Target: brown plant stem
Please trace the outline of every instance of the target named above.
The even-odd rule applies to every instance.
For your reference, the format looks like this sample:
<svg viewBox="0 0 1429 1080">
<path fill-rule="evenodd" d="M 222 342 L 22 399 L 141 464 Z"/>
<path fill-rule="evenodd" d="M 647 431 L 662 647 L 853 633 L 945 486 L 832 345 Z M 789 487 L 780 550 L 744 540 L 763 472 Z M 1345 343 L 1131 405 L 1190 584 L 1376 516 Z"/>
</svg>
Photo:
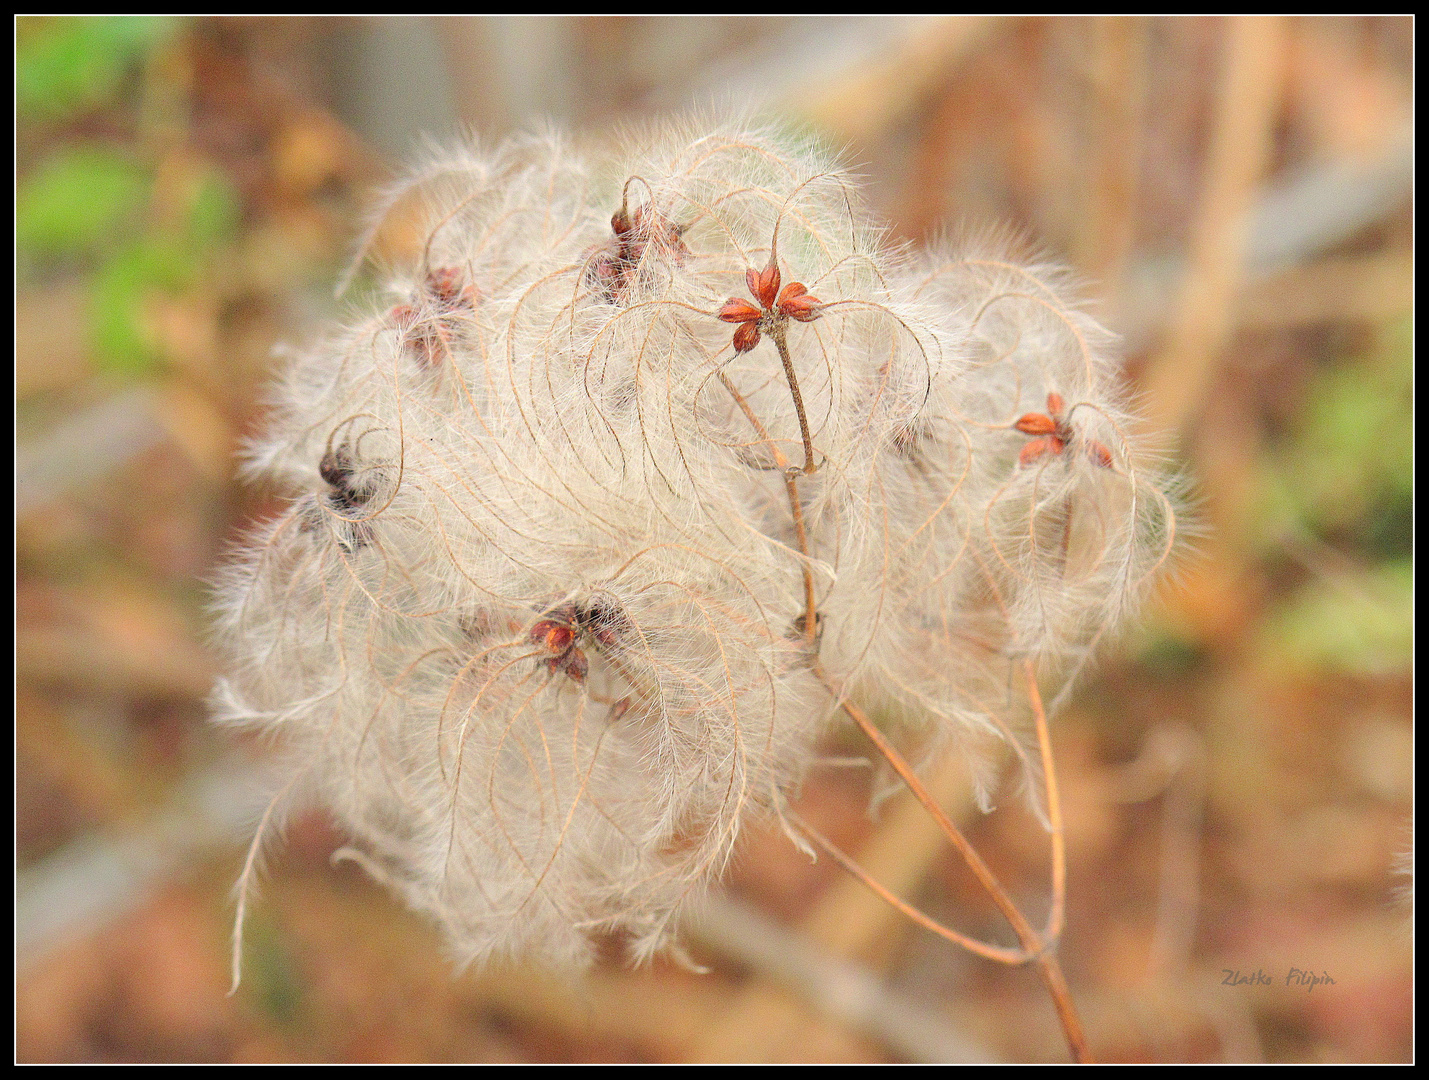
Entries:
<svg viewBox="0 0 1429 1080">
<path fill-rule="evenodd" d="M 1046 719 L 1031 662 L 1026 662 L 1030 697 L 1035 717 L 1047 791 L 1049 823 L 1052 835 L 1053 902 L 1046 931 L 1039 935 L 1031 926 L 986 863 L 926 789 L 908 763 L 858 706 L 840 697 L 837 687 L 818 663 L 813 670 L 894 770 L 939 826 L 1017 934 L 1023 951 L 1006 950 L 1006 956 L 993 955 L 999 947 L 983 945 L 970 951 L 1006 963 L 1020 963 L 1035 957 L 1038 973 L 1049 992 L 1074 1059 L 1084 1063 L 1092 1060 L 1080 1021 L 1054 950 L 1065 915 L 1065 848 L 1059 798 Z M 911 906 L 895 901 L 894 906 L 921 925 L 927 925 Z M 952 941 L 962 937 L 955 932 L 942 927 L 935 932 Z M 884 888 L 874 887 L 885 900 L 892 896 Z M 865 876 L 854 870 L 856 876 L 872 886 Z"/>
<path fill-rule="evenodd" d="M 1034 955 L 1026 950 L 991 945 L 946 927 L 899 897 L 870 874 L 854 859 L 791 810 L 788 815 L 801 831 L 821 847 L 850 874 L 911 921 L 929 931 L 984 958 L 1011 965 L 1023 964 Z"/>
<path fill-rule="evenodd" d="M 1037 970 L 1052 999 L 1073 1059 L 1078 1063 L 1090 1063 L 1094 1061 L 1062 971 L 1053 951 L 1046 951 L 1037 959 Z"/>
<path fill-rule="evenodd" d="M 805 597 L 804 638 L 811 649 L 817 640 L 816 596 L 812 571 L 810 566 L 807 535 L 797 483 L 800 472 L 778 448 L 772 437 L 743 396 L 725 373 L 721 370 L 719 378 L 752 426 L 769 447 L 784 478 L 801 561 Z M 796 381 L 791 384 L 794 388 L 796 404 L 800 401 Z M 788 375 L 793 378 L 792 369 L 788 368 Z"/>
<path fill-rule="evenodd" d="M 1052 904 L 1043 938 L 1055 942 L 1060 938 L 1064 923 L 1066 879 L 1065 839 L 1058 786 L 1047 718 L 1036 679 L 1034 667 L 1030 659 L 1024 662 L 1029 688 L 1028 692 L 1034 715 L 1047 799 L 1047 810 L 1051 849 Z"/>
<path fill-rule="evenodd" d="M 900 753 L 873 723 L 862 709 L 850 701 L 840 699 L 839 706 L 859 727 L 893 768 L 903 782 L 930 814 L 968 865 L 979 882 L 1011 925 L 1026 949 L 1033 954 L 1042 947 L 1042 942 L 985 862 L 925 787 Z M 815 673 L 838 699 L 837 687 L 820 665 L 815 665 Z"/>
<path fill-rule="evenodd" d="M 1092 1060 L 1081 1023 L 1055 955 L 1055 946 L 1063 929 L 1065 908 L 1066 880 L 1065 839 L 1058 786 L 1048 724 L 1032 661 L 1028 658 L 1024 663 L 1030 701 L 1033 709 L 1044 775 L 1052 853 L 1052 906 L 1044 936 L 1049 948 L 1038 959 L 1038 971 L 1052 998 L 1074 1059 L 1085 1064 Z"/>
<path fill-rule="evenodd" d="M 805 611 L 803 631 L 806 642 L 812 650 L 817 640 L 818 619 L 816 611 L 816 599 L 812 571 L 809 565 L 807 536 L 797 484 L 798 470 L 790 467 L 784 474 L 786 489 L 792 512 L 798 546 L 804 556 L 802 568 L 805 593 Z"/>
<path fill-rule="evenodd" d="M 779 353 L 799 421 L 805 456 L 805 461 L 802 470 L 804 474 L 811 474 L 816 471 L 818 466 L 814 463 L 814 452 L 800 389 L 786 341 L 787 327 L 781 323 L 769 328 L 768 334 L 775 344 Z"/>
<path fill-rule="evenodd" d="M 1022 950 L 989 945 L 947 928 L 895 895 L 804 822 L 797 825 L 837 860 L 841 866 L 911 921 L 983 957 L 1012 965 L 1035 960 L 1039 976 L 1050 994 L 1072 1056 L 1080 1064 L 1092 1060 L 1081 1023 L 1054 950 L 1065 919 L 1065 848 L 1059 798 L 1046 715 L 1030 659 L 1025 664 L 1047 792 L 1049 825 L 1051 831 L 1053 900 L 1047 927 L 1040 936 L 1030 925 L 995 875 L 918 778 L 910 766 L 861 709 L 845 698 L 815 657 L 812 671 L 875 746 L 954 846 L 1017 934 Z M 745 398 L 723 371 L 718 376 L 760 438 L 769 446 L 777 465 L 783 472 L 801 560 L 806 597 L 804 635 L 812 651 L 817 647 L 815 597 L 806 530 L 798 487 L 798 477 L 814 472 L 813 449 L 799 386 L 787 346 L 785 325 L 768 328 L 779 352 L 799 420 L 805 455 L 803 470 L 791 465 Z"/>
</svg>

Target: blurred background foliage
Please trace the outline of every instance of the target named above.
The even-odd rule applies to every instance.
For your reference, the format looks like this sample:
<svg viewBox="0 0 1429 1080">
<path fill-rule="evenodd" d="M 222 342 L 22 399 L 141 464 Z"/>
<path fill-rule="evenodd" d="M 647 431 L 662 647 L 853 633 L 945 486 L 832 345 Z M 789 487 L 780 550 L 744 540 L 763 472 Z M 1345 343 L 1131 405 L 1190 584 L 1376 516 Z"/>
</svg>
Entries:
<svg viewBox="0 0 1429 1080">
<path fill-rule="evenodd" d="M 97 364 L 135 374 L 152 372 L 160 353 L 143 328 L 143 303 L 154 294 L 179 294 L 191 288 L 214 255 L 233 240 L 238 226 L 238 199 L 225 174 L 210 165 L 176 160 L 163 131 L 183 121 L 172 113 L 183 103 L 171 100 L 167 117 L 153 80 L 134 86 L 180 30 L 170 18 L 71 18 L 41 23 L 23 20 L 17 42 L 17 109 L 40 140 L 46 127 L 63 129 L 149 90 L 139 107 L 132 140 L 116 140 L 110 133 L 53 142 L 26 173 L 16 195 L 16 238 L 21 280 L 26 284 L 69 271 L 89 276 L 89 339 Z"/>
<path fill-rule="evenodd" d="M 750 830 L 722 900 L 692 944 L 710 974 L 602 965 L 580 984 L 519 968 L 453 975 L 432 935 L 351 868 L 328 863 L 341 841 L 319 817 L 291 822 L 249 933 L 247 981 L 234 998 L 224 996 L 230 893 L 256 804 L 262 747 L 234 747 L 206 728 L 205 581 L 229 538 L 274 498 L 235 479 L 236 451 L 259 419 L 273 350 L 320 325 L 369 196 L 426 134 L 493 137 L 547 118 L 593 131 L 627 117 L 713 102 L 784 117 L 845 145 L 898 238 L 1003 227 L 1034 238 L 1084 276 L 1102 318 L 1125 337 L 1128 375 L 1198 484 L 1200 535 L 1144 626 L 1103 664 L 1055 723 L 1071 859 L 1065 963 L 1097 1054 L 1117 1060 L 1410 1060 L 1412 970 L 1404 899 L 1412 790 L 1412 387 L 1411 20 L 618 19 L 202 19 L 90 17 L 16 20 L 16 205 L 18 1054 L 22 1060 L 748 1060 L 1061 1059 L 1051 1008 L 1029 972 L 991 968 L 913 930 L 827 863 L 811 865 L 773 830 Z M 993 913 L 917 814 L 865 815 L 868 775 L 846 768 L 813 777 L 799 811 L 937 917 L 987 937 L 1001 934 Z M 941 789 L 992 865 L 1035 910 L 1045 892 L 1045 834 L 1012 798 L 980 817 L 956 774 Z M 1271 974 L 1274 987 L 1221 987 L 1226 969 Z M 1282 984 L 1291 965 L 1335 979 L 1311 991 Z M 832 992 L 839 979 L 864 979 L 866 1007 Z"/>
</svg>

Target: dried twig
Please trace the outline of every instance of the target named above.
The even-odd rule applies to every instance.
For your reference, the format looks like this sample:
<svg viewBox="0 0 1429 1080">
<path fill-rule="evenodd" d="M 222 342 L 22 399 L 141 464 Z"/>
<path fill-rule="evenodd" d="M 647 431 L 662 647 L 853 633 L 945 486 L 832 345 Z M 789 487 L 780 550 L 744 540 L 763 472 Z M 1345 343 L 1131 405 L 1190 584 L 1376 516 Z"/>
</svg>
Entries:
<svg viewBox="0 0 1429 1080">
<path fill-rule="evenodd" d="M 1224 55 L 1211 144 L 1206 164 L 1201 205 L 1193 228 L 1186 280 L 1167 343 L 1150 374 L 1147 389 L 1149 403 L 1160 430 L 1179 431 L 1194 414 L 1210 386 L 1219 354 L 1232 328 L 1235 296 L 1243 273 L 1255 193 L 1270 157 L 1272 132 L 1282 89 L 1283 26 L 1278 18 L 1247 17 L 1226 21 Z"/>
</svg>

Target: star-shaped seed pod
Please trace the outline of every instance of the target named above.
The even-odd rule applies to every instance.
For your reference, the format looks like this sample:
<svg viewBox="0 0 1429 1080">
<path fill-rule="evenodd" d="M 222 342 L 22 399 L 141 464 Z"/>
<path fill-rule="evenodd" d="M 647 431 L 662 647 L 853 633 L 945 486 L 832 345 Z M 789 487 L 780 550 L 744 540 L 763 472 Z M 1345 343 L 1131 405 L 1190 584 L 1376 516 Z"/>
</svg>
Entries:
<svg viewBox="0 0 1429 1080">
<path fill-rule="evenodd" d="M 746 283 L 751 294 L 758 302 L 758 307 L 743 298 L 730 298 L 720 309 L 718 317 L 721 321 L 738 324 L 733 337 L 733 345 L 737 353 L 747 352 L 758 344 L 762 331 L 770 331 L 792 319 L 802 322 L 812 322 L 822 314 L 823 304 L 800 282 L 792 282 L 780 289 L 781 275 L 773 256 L 762 271 L 746 269 Z"/>
<path fill-rule="evenodd" d="M 1015 422 L 1014 427 L 1022 433 L 1037 436 L 1024 446 L 1019 454 L 1019 466 L 1026 467 L 1046 455 L 1060 456 L 1074 438 L 1075 432 L 1064 415 L 1065 405 L 1063 398 L 1054 391 L 1047 394 L 1047 413 L 1026 413 Z M 1112 457 L 1106 446 L 1098 441 L 1085 438 L 1086 450 L 1095 464 L 1104 468 L 1112 467 Z"/>
</svg>

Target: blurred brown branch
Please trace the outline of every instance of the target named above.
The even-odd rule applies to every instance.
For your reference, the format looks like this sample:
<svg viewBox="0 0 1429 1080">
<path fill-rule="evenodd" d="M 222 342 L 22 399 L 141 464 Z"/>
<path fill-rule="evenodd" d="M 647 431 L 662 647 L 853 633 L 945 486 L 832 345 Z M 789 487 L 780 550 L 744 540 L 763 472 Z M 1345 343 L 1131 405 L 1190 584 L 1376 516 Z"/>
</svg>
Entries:
<svg viewBox="0 0 1429 1080">
<path fill-rule="evenodd" d="M 1231 330 L 1234 299 L 1244 268 L 1249 224 L 1255 193 L 1270 159 L 1272 130 L 1283 91 L 1284 28 L 1279 18 L 1236 18 L 1225 23 L 1223 56 L 1212 139 L 1204 169 L 1200 205 L 1189 246 L 1189 259 L 1182 295 L 1170 325 L 1167 343 L 1150 371 L 1146 386 L 1152 422 L 1156 430 L 1177 431 L 1192 418 L 1213 378 L 1214 368 Z"/>
</svg>

